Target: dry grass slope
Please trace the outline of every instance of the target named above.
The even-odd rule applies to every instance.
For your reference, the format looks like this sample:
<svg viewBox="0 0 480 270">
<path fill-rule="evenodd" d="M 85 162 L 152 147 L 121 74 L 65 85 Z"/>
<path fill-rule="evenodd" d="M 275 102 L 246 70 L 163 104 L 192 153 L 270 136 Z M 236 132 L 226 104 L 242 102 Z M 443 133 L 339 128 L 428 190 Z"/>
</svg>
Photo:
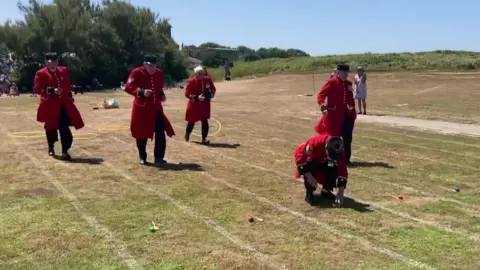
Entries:
<svg viewBox="0 0 480 270">
<path fill-rule="evenodd" d="M 391 71 L 414 70 L 472 70 L 480 68 L 480 53 L 464 51 L 440 51 L 413 53 L 398 53 L 378 54 L 374 53 L 339 55 L 332 55 L 316 57 L 304 57 L 281 59 L 268 59 L 252 62 L 239 62 L 235 63 L 235 67 L 231 70 L 233 78 L 256 76 L 285 73 L 310 73 L 329 72 L 340 62 L 344 62 L 348 63 L 352 66 L 363 65 L 369 71 Z M 222 68 L 208 70 L 219 80 L 223 78 L 223 72 Z"/>
</svg>

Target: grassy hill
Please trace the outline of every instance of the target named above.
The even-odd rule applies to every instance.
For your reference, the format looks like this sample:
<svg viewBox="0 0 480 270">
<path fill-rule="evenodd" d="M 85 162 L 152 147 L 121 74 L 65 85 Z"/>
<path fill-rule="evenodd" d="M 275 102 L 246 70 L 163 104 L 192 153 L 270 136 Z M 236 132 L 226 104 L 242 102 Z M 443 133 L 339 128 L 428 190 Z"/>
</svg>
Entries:
<svg viewBox="0 0 480 270">
<path fill-rule="evenodd" d="M 363 65 L 369 71 L 385 71 L 408 70 L 471 70 L 480 68 L 480 52 L 458 51 L 439 51 L 412 53 L 398 53 L 378 54 L 372 53 L 340 55 L 332 55 L 316 57 L 278 58 L 261 60 L 253 62 L 236 62 L 235 67 L 231 70 L 233 78 L 252 76 L 258 76 L 271 74 L 288 73 L 327 72 L 331 71 L 339 62 L 345 62 L 354 67 L 358 65 Z M 215 69 L 209 69 L 209 71 L 215 78 L 220 79 L 223 77 L 223 67 Z"/>
</svg>

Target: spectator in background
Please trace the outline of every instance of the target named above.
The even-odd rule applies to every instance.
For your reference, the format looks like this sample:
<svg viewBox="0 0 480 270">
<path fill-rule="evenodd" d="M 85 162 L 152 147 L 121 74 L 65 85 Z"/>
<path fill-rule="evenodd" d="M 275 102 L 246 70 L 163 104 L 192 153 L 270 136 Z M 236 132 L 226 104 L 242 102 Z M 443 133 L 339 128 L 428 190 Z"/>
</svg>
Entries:
<svg viewBox="0 0 480 270">
<path fill-rule="evenodd" d="M 230 81 L 231 80 L 231 76 L 230 67 L 228 63 L 225 63 L 224 68 L 224 78 L 226 81 Z"/>
<path fill-rule="evenodd" d="M 12 86 L 10 88 L 9 95 L 12 96 L 19 96 L 19 93 L 18 88 L 15 83 L 12 83 Z"/>
<path fill-rule="evenodd" d="M 10 81 L 8 79 L 6 75 L 2 74 L 0 76 L 0 95 L 4 95 L 2 94 L 8 95 L 9 93 L 10 86 L 12 85 Z"/>
<path fill-rule="evenodd" d="M 366 115 L 367 113 L 366 107 L 367 89 L 366 80 L 367 82 L 367 75 L 366 75 L 363 67 L 359 66 L 358 68 L 357 66 L 357 74 L 356 74 L 354 79 L 355 83 L 355 99 L 357 100 L 358 104 L 359 114 L 362 114 L 362 107 L 363 109 L 363 114 Z"/>
</svg>

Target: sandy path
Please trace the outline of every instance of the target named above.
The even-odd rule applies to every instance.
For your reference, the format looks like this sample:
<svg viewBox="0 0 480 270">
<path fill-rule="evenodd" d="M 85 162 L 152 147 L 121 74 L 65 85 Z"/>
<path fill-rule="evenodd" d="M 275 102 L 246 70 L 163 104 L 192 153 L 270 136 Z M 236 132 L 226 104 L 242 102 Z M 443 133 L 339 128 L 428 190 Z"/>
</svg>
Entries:
<svg viewBox="0 0 480 270">
<path fill-rule="evenodd" d="M 464 124 L 458 123 L 454 123 L 443 121 L 430 120 L 426 120 L 402 117 L 390 116 L 382 116 L 362 115 L 358 115 L 357 121 L 370 123 L 381 124 L 400 127 L 409 128 L 432 131 L 440 133 L 449 134 L 453 134 L 466 135 L 476 137 L 480 137 L 480 125 Z"/>
</svg>

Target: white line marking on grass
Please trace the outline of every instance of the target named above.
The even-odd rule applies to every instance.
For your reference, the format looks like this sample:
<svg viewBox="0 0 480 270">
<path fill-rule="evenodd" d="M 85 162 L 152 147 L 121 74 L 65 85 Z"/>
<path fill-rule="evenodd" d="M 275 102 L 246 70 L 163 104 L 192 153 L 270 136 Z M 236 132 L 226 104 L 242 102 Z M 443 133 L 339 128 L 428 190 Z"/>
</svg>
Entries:
<svg viewBox="0 0 480 270">
<path fill-rule="evenodd" d="M 205 175 L 214 181 L 222 184 L 232 189 L 236 190 L 252 197 L 253 197 L 260 202 L 271 206 L 279 211 L 288 213 L 294 216 L 302 219 L 325 230 L 329 231 L 339 237 L 342 237 L 346 239 L 356 241 L 367 249 L 375 251 L 393 258 L 408 264 L 408 265 L 422 269 L 436 269 L 426 264 L 412 259 L 411 259 L 393 251 L 373 244 L 367 240 L 361 237 L 349 234 L 345 232 L 341 231 L 330 225 L 323 223 L 312 217 L 309 217 L 302 213 L 292 210 L 274 202 L 266 198 L 232 184 L 229 182 L 219 178 L 213 176 L 205 172 L 201 172 L 201 174 Z"/>
<path fill-rule="evenodd" d="M 339 236 L 356 241 L 367 248 L 387 255 L 391 257 L 404 262 L 412 266 L 422 269 L 436 269 L 428 265 L 406 257 L 388 249 L 376 246 L 369 242 L 369 241 L 359 237 L 341 232 L 329 225 L 320 222 L 314 218 L 308 217 L 303 214 L 284 207 L 256 194 L 238 187 L 223 180 L 217 178 L 205 172 L 200 173 L 208 177 L 229 187 L 242 192 L 248 195 L 254 196 L 258 200 L 268 204 L 283 212 L 287 212 L 324 228 Z M 135 180 L 124 172 L 108 163 L 104 162 L 104 164 L 108 166 L 114 171 L 121 175 L 126 179 L 145 188 L 145 189 L 162 197 L 178 207 L 187 214 L 203 221 L 208 225 L 242 248 L 250 252 L 254 252 L 255 257 L 270 266 L 274 265 L 267 256 L 259 252 L 252 247 L 248 246 L 219 226 L 215 222 L 202 217 L 197 213 L 182 204 L 173 198 L 154 189 L 147 187 L 142 183 Z M 221 157 L 261 170 L 269 172 L 273 172 L 279 175 L 290 177 L 290 175 L 271 170 L 263 167 L 247 163 L 243 161 L 222 154 Z M 121 139 L 111 136 L 118 142 L 125 144 L 128 144 Z M 81 151 L 90 156 L 92 155 L 86 150 L 80 149 Z M 186 142 L 179 141 L 172 139 L 174 141 L 185 144 L 190 144 Z M 284 266 L 277 266 L 276 269 L 285 269 Z M 212 152 L 209 148 L 208 152 Z M 194 146 L 199 148 L 201 146 Z"/>
<path fill-rule="evenodd" d="M 308 217 L 301 213 L 282 206 L 247 190 L 236 186 L 222 179 L 213 176 L 203 171 L 202 174 L 207 176 L 213 180 L 222 183 L 227 186 L 243 193 L 254 197 L 258 200 L 272 206 L 280 211 L 289 213 L 295 216 L 299 217 L 323 228 L 339 236 L 356 241 L 368 248 L 402 261 L 419 268 L 426 269 L 435 269 L 427 265 L 404 256 L 388 249 L 374 245 L 367 240 L 360 237 L 348 234 L 349 233 L 342 232 L 327 224 L 319 222 L 316 218 Z M 293 175 L 283 173 L 270 169 L 261 167 L 264 171 L 268 171 L 283 177 L 293 177 Z M 202 148 L 202 150 L 218 155 L 218 151 Z M 235 159 L 238 162 L 251 167 L 248 163 Z M 191 146 L 189 143 L 175 140 L 174 141 Z M 223 158 L 229 159 L 229 157 L 221 154 L 219 155 Z M 256 166 L 251 168 L 254 168 L 260 167 L 260 166 Z M 195 147 L 201 148 L 200 147 L 195 145 Z"/>
<path fill-rule="evenodd" d="M 426 157 L 422 157 L 405 154 L 402 155 L 421 160 L 425 160 L 431 162 L 445 165 L 454 166 L 465 169 L 469 170 L 480 171 L 480 168 L 469 166 L 448 162 L 444 162 Z M 412 145 L 400 142 L 394 141 L 390 141 L 373 137 L 366 136 L 360 135 L 355 136 L 378 140 L 386 143 L 393 144 L 412 146 Z M 308 127 L 292 123 L 279 120 L 272 120 L 279 123 L 288 124 L 293 126 L 301 128 L 308 129 Z M 292 135 L 294 136 L 298 136 L 298 134 L 285 130 L 279 130 L 277 131 Z M 414 146 L 418 148 L 429 149 L 435 151 L 439 151 L 438 149 L 428 148 L 430 147 Z M 258 126 L 257 124 L 237 119 L 237 121 L 247 123 L 251 125 Z M 454 152 L 449 152 L 445 150 L 441 150 L 440 152 L 447 152 L 451 154 Z M 270 130 L 274 128 L 268 127 Z M 459 155 L 463 157 L 466 155 Z M 458 155 L 460 154 L 454 153 Z M 265 126 L 262 127 L 265 128 Z"/>
<path fill-rule="evenodd" d="M 69 202 L 86 222 L 93 228 L 96 234 L 106 238 L 115 251 L 118 257 L 126 263 L 130 269 L 142 269 L 141 265 L 136 260 L 129 252 L 124 244 L 123 244 L 114 237 L 112 232 L 106 227 L 100 224 L 95 217 L 89 214 L 77 197 L 66 188 L 50 173 L 43 167 L 41 162 L 35 157 L 24 149 L 17 141 L 15 138 L 10 138 L 14 143 L 23 155 L 29 158 L 31 161 L 42 173 L 57 190 L 61 192 L 62 196 L 68 200 Z M 0 128 L 8 133 L 7 129 L 0 123 Z"/>
<path fill-rule="evenodd" d="M 438 142 L 442 143 L 446 143 L 458 145 L 471 147 L 480 148 L 480 145 L 471 144 L 467 143 L 460 142 L 447 140 L 438 139 L 429 137 L 424 137 L 408 134 L 401 132 L 389 131 L 377 129 L 373 129 L 367 128 L 362 127 L 361 129 L 373 132 L 377 132 L 382 133 L 396 135 L 413 138 L 417 139 L 421 139 L 425 140 Z"/>
<path fill-rule="evenodd" d="M 437 198 L 443 201 L 457 204 L 462 206 L 468 208 L 476 213 L 480 212 L 480 207 L 454 199 L 442 197 L 437 195 L 433 193 L 429 193 L 410 187 L 398 184 L 388 181 L 380 181 L 372 177 L 356 172 L 354 173 L 358 175 L 371 180 L 378 183 L 383 184 L 385 184 L 397 187 L 403 188 L 403 189 L 418 193 L 425 196 Z M 237 118 L 237 121 L 247 123 L 249 124 L 259 126 L 250 122 L 239 120 Z M 262 129 L 266 128 L 263 125 Z M 242 132 L 246 134 L 247 133 L 242 131 Z M 293 144 L 292 147 L 294 147 Z"/>
<path fill-rule="evenodd" d="M 422 94 L 425 93 L 433 91 L 438 89 L 446 85 L 447 84 L 440 84 L 442 85 L 438 85 L 434 87 L 429 88 L 419 91 L 415 92 L 414 95 Z"/>
<path fill-rule="evenodd" d="M 377 203 L 361 200 L 356 197 L 350 196 L 354 199 L 364 204 L 368 204 L 375 208 L 379 209 L 402 218 L 417 222 L 421 224 L 430 226 L 451 233 L 460 235 L 472 240 L 476 241 L 480 241 L 480 238 L 476 235 L 446 226 L 438 224 L 437 223 L 416 218 L 407 213 L 401 212 L 388 208 Z M 281 177 L 289 178 L 293 178 L 293 174 L 291 175 L 286 173 L 280 172 L 276 170 L 263 167 L 256 165 L 253 167 L 247 163 L 241 160 L 236 159 L 237 163 L 241 163 L 245 165 L 256 169 L 259 168 L 264 171 L 270 172 L 277 175 Z M 207 151 L 213 154 L 218 154 L 215 150 L 206 149 L 202 149 L 203 151 Z M 219 154 L 223 158 L 229 159 L 227 155 Z M 287 158 L 289 156 L 281 154 L 277 154 L 277 156 L 281 156 Z M 259 150 L 263 152 L 262 148 L 257 150 Z"/>
<path fill-rule="evenodd" d="M 233 243 L 253 256 L 253 257 L 266 266 L 273 269 L 288 269 L 285 265 L 274 261 L 268 256 L 266 254 L 262 253 L 247 243 L 238 238 L 214 221 L 206 217 L 201 216 L 198 212 L 183 204 L 174 198 L 144 183 L 140 182 L 117 167 L 107 162 L 102 163 L 125 179 L 147 191 L 160 197 L 179 208 L 183 213 L 194 219 L 201 221 Z M 93 156 L 90 152 L 77 146 L 76 148 L 85 155 L 89 156 Z M 116 141 L 123 144 L 128 144 L 128 143 L 114 136 L 110 136 Z"/>
</svg>

